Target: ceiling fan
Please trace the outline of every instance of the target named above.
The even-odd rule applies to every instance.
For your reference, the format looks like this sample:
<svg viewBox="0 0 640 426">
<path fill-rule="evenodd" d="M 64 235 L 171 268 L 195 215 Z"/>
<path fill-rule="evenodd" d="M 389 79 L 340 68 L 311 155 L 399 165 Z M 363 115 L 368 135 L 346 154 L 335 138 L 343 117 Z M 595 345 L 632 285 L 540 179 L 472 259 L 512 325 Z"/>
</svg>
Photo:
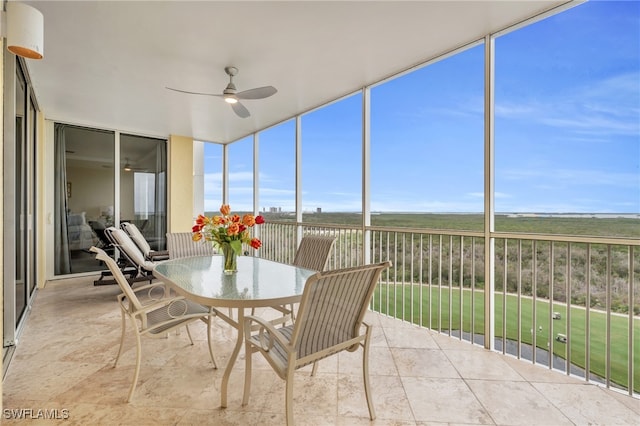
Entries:
<svg viewBox="0 0 640 426">
<path fill-rule="evenodd" d="M 235 67 L 229 66 L 225 67 L 225 71 L 229 76 L 229 82 L 222 94 L 214 94 L 188 91 L 167 87 L 167 89 L 183 93 L 209 96 L 222 97 L 226 102 L 230 104 L 234 112 L 241 118 L 246 118 L 250 116 L 250 114 L 246 107 L 240 103 L 240 100 L 249 100 L 262 99 L 271 96 L 277 92 L 277 89 L 272 86 L 265 86 L 238 92 L 232 78 L 238 74 L 238 69 Z"/>
<path fill-rule="evenodd" d="M 125 162 L 123 166 L 121 166 L 121 170 L 125 172 L 148 172 L 148 169 L 134 166 L 133 163 L 130 162 L 128 158 L 125 158 Z M 105 168 L 109 169 L 113 169 L 113 165 L 109 164 L 103 164 L 102 167 Z"/>
</svg>

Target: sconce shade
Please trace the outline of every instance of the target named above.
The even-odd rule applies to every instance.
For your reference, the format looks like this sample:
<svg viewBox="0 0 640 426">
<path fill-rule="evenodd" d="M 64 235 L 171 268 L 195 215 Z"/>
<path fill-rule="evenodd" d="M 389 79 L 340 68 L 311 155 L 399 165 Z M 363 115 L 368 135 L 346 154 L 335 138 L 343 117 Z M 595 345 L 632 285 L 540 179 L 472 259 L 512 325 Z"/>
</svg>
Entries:
<svg viewBox="0 0 640 426">
<path fill-rule="evenodd" d="M 6 25 L 7 49 L 15 54 L 26 58 L 35 59 L 43 59 L 43 47 L 44 21 L 42 13 L 38 10 L 25 4 L 12 1 L 6 2 Z"/>
</svg>

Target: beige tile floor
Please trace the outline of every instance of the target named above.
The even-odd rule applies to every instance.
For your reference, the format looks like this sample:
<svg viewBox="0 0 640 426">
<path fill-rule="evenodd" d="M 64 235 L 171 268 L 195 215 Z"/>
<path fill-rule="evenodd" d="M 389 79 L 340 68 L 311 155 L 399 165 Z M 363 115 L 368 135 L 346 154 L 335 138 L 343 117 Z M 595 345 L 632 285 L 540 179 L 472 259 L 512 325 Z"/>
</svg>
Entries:
<svg viewBox="0 0 640 426">
<path fill-rule="evenodd" d="M 119 289 L 115 286 L 93 287 L 93 277 L 52 282 L 39 291 L 25 329 L 3 382 L 3 424 L 136 425 L 284 425 L 284 385 L 257 354 L 254 363 L 252 396 L 249 405 L 242 407 L 243 353 L 231 376 L 228 408 L 221 410 L 219 390 L 223 368 L 214 370 L 208 356 L 204 323 L 192 328 L 195 345 L 190 347 L 186 333 L 173 334 L 167 339 L 144 339 L 143 363 L 136 393 L 131 403 L 125 402 L 135 363 L 135 343 L 130 336 L 126 341 L 126 353 L 117 368 L 112 367 L 119 341 L 120 315 L 115 299 Z M 294 413 L 298 425 L 437 425 L 441 424 L 474 425 L 619 425 L 640 424 L 640 400 L 537 366 L 372 313 L 366 318 L 376 326 L 371 356 L 371 376 L 377 420 L 369 422 L 361 377 L 360 352 L 342 354 L 322 361 L 316 377 L 309 377 L 309 370 L 298 371 L 295 381 Z M 225 367 L 236 332 L 221 321 L 216 321 L 214 336 L 219 363 Z M 60 417 L 68 413 L 68 419 L 16 421 L 6 414 L 12 409 L 57 410 Z"/>
</svg>

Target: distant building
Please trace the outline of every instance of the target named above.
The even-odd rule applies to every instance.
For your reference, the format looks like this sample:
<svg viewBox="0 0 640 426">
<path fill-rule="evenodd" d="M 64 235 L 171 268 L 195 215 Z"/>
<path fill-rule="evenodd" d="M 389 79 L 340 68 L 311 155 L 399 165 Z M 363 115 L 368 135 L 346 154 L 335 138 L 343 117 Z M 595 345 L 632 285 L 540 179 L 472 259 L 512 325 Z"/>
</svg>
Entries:
<svg viewBox="0 0 640 426">
<path fill-rule="evenodd" d="M 322 211 L 321 207 L 319 207 L 316 209 L 316 213 L 322 213 Z"/>
</svg>

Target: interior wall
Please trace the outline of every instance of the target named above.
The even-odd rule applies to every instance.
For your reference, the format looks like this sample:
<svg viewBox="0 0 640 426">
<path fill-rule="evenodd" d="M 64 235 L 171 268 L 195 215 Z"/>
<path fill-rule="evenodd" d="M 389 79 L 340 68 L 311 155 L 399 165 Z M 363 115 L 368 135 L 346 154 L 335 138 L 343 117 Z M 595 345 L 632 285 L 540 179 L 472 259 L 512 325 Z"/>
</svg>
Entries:
<svg viewBox="0 0 640 426">
<path fill-rule="evenodd" d="M 193 139 L 189 137 L 171 135 L 169 139 L 168 150 L 168 207 L 167 232 L 190 232 L 194 222 L 193 203 Z"/>
<path fill-rule="evenodd" d="M 86 212 L 86 220 L 94 220 L 101 216 L 105 201 L 105 194 L 111 194 L 110 198 L 113 199 L 113 169 L 90 168 L 76 167 L 67 167 L 67 181 L 70 185 L 70 196 L 68 199 L 68 207 L 71 213 L 77 213 Z"/>
</svg>

